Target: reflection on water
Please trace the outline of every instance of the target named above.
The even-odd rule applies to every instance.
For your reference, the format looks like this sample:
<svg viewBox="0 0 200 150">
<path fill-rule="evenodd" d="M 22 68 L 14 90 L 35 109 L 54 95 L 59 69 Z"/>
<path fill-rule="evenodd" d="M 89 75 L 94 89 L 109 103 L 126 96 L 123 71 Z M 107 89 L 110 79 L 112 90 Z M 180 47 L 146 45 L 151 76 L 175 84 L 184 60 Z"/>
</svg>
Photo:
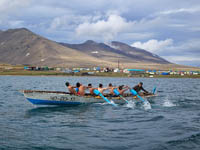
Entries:
<svg viewBox="0 0 200 150">
<path fill-rule="evenodd" d="M 89 111 L 90 107 L 89 105 L 81 105 L 79 106 L 43 106 L 30 109 L 26 111 L 26 115 L 25 116 L 29 118 L 30 117 L 38 116 L 43 115 L 47 115 L 51 113 L 66 113 L 74 115 L 82 115 L 87 111 Z"/>
</svg>

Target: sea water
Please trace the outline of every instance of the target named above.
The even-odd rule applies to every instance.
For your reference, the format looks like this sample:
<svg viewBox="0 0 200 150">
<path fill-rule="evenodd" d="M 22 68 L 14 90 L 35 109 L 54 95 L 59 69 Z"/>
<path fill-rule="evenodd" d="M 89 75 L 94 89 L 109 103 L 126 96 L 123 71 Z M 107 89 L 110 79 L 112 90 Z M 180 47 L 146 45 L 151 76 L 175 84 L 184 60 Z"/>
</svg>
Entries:
<svg viewBox="0 0 200 150">
<path fill-rule="evenodd" d="M 7 76 L 0 76 L 0 150 L 19 150 L 27 149 L 40 150 L 46 149 L 51 150 L 78 150 L 82 149 L 93 150 L 95 149 L 100 150 L 108 149 L 119 150 L 133 149 L 134 150 L 173 150 L 177 150 L 200 149 L 200 79 L 175 79 L 121 78 L 93 77 L 55 77 Z M 101 104 L 82 105 L 74 107 L 49 107 L 47 106 L 39 107 L 29 103 L 19 91 L 23 89 L 38 90 L 43 90 L 66 91 L 65 82 L 69 81 L 73 86 L 76 82 L 80 82 L 86 85 L 91 82 L 95 88 L 100 83 L 106 86 L 110 83 L 117 86 L 122 84 L 132 87 L 139 82 L 143 82 L 146 90 L 151 91 L 156 86 L 158 96 L 146 99 L 150 102 L 151 107 L 147 109 L 139 100 L 115 107 L 107 103 Z"/>
</svg>

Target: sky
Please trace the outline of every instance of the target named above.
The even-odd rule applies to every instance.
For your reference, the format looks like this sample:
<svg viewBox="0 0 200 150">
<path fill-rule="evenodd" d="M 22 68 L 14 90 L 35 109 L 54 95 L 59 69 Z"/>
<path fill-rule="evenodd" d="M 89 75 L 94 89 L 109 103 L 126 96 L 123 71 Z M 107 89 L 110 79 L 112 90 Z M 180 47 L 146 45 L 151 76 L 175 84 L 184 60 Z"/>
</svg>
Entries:
<svg viewBox="0 0 200 150">
<path fill-rule="evenodd" d="M 24 27 L 42 36 L 58 42 L 73 43 L 82 43 L 88 40 L 93 40 L 97 42 L 101 42 L 108 43 L 112 41 L 120 41 L 135 47 L 141 48 L 147 50 L 164 58 L 171 62 L 179 64 L 196 66 L 200 67 L 200 0 L 0 0 L 0 30 L 4 30 Z"/>
</svg>

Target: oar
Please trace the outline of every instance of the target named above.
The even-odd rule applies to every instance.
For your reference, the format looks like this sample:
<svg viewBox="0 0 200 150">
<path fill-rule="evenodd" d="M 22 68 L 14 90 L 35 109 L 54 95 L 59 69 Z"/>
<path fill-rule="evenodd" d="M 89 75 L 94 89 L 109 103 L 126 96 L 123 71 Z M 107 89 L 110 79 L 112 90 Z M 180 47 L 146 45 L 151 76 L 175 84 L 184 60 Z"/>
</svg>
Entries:
<svg viewBox="0 0 200 150">
<path fill-rule="evenodd" d="M 114 105 L 113 106 L 117 107 L 117 105 L 112 103 L 110 102 L 112 101 L 110 101 L 105 97 L 104 97 L 102 93 L 95 89 L 94 90 L 93 92 L 97 95 L 101 96 L 104 100 L 110 104 Z"/>
<path fill-rule="evenodd" d="M 147 101 L 146 101 L 140 96 L 139 95 L 134 89 L 130 89 L 130 91 L 133 95 L 138 97 L 143 103 L 147 103 Z"/>
<path fill-rule="evenodd" d="M 113 91 L 117 96 L 121 96 L 119 97 L 126 101 L 127 105 L 129 103 L 128 100 L 127 100 L 121 95 L 117 89 L 114 89 Z"/>
<path fill-rule="evenodd" d="M 154 95 L 156 91 L 156 86 L 155 86 L 152 92 Z"/>
</svg>

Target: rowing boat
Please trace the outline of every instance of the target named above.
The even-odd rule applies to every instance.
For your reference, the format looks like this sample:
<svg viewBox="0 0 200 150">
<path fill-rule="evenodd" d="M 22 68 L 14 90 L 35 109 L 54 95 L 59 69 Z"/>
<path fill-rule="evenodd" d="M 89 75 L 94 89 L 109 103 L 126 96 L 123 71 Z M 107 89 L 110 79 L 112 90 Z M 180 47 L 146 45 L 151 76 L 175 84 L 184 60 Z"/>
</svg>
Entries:
<svg viewBox="0 0 200 150">
<path fill-rule="evenodd" d="M 105 103 L 105 100 L 103 99 L 99 96 L 93 96 L 89 94 L 87 94 L 84 96 L 80 96 L 71 94 L 67 92 L 53 91 L 48 91 L 30 90 L 22 90 L 19 92 L 23 93 L 26 99 L 33 104 L 40 105 L 77 105 L 84 104 L 101 103 Z M 113 101 L 114 103 L 119 104 L 125 104 L 125 101 L 120 97 L 110 97 L 109 95 L 105 95 L 108 99 Z M 137 98 L 135 96 L 127 95 L 126 97 L 128 100 L 135 99 Z M 153 94 L 152 94 L 144 97 L 148 97 L 157 96 Z"/>
</svg>

